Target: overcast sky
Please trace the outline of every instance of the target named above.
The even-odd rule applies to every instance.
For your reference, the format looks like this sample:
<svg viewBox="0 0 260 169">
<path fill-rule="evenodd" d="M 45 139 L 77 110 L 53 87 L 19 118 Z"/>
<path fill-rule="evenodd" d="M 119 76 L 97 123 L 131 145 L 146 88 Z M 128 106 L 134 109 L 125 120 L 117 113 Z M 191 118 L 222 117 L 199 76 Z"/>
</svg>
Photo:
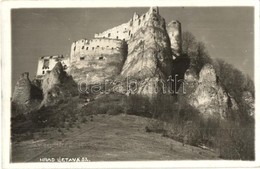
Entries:
<svg viewBox="0 0 260 169">
<path fill-rule="evenodd" d="M 82 38 L 92 39 L 95 33 L 99 33 L 128 21 L 132 17 L 134 12 L 142 14 L 148 11 L 149 7 L 145 8 L 77 8 L 71 9 L 67 8 L 53 9 L 12 9 L 12 81 L 14 86 L 22 72 L 29 72 L 31 80 L 35 75 L 37 67 L 37 61 L 39 56 L 61 54 L 70 56 L 70 47 L 72 42 Z M 250 7 L 159 7 L 160 14 L 165 18 L 166 22 L 177 19 L 181 22 L 183 31 L 189 31 L 195 35 L 196 39 L 205 43 L 209 53 L 212 58 L 220 58 L 233 65 L 253 78 L 254 74 L 254 9 Z"/>
</svg>

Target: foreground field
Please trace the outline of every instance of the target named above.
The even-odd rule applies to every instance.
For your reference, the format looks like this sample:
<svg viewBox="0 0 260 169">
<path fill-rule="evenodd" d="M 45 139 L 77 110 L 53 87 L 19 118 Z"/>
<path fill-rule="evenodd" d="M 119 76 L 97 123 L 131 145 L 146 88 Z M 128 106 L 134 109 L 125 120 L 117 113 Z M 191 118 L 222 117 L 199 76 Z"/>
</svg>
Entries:
<svg viewBox="0 0 260 169">
<path fill-rule="evenodd" d="M 53 159 L 66 158 L 86 158 L 91 161 L 116 161 L 120 160 L 124 161 L 155 160 L 197 160 L 218 159 L 218 155 L 216 153 L 206 150 L 200 148 L 187 145 L 183 146 L 182 143 L 178 142 L 155 133 L 149 133 L 145 131 L 145 127 L 149 120 L 147 118 L 130 115 L 121 114 L 116 116 L 106 115 L 98 115 L 94 116 L 85 123 L 73 128 L 69 130 L 63 129 L 58 131 L 49 129 L 44 132 L 34 134 L 33 138 L 25 141 L 15 142 L 12 145 L 12 162 L 36 162 Z"/>
</svg>

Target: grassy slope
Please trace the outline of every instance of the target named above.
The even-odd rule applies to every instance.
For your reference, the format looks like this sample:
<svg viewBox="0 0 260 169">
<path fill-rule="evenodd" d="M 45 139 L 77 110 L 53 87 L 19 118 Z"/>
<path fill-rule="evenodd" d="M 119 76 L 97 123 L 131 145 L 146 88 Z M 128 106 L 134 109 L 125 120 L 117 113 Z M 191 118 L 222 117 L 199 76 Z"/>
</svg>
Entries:
<svg viewBox="0 0 260 169">
<path fill-rule="evenodd" d="M 167 160 L 202 159 L 218 159 L 217 154 L 212 152 L 188 145 L 182 146 L 182 143 L 163 137 L 159 134 L 153 133 L 148 133 L 144 130 L 149 120 L 147 118 L 130 115 L 119 114 L 121 115 L 112 115 L 114 116 L 102 114 L 104 115 L 95 115 L 84 124 L 82 124 L 77 128 L 73 128 L 69 131 L 64 129 L 60 132 L 54 130 L 50 132 L 42 132 L 34 134 L 34 139 L 18 142 L 14 142 L 12 146 L 13 153 L 12 156 L 12 161 L 15 162 L 31 161 L 36 162 L 43 157 L 53 158 L 64 157 L 86 157 L 92 161 L 106 161 L 129 160 Z"/>
</svg>

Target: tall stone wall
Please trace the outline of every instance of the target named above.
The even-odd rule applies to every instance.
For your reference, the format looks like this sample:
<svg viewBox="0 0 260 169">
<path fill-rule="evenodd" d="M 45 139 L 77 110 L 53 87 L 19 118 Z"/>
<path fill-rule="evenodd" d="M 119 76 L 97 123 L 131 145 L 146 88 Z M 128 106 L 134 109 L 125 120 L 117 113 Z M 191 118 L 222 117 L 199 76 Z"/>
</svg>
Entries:
<svg viewBox="0 0 260 169">
<path fill-rule="evenodd" d="M 96 39 L 89 40 L 85 39 L 82 39 L 72 43 L 71 48 L 71 53 L 70 60 L 71 58 L 71 63 L 75 62 L 79 62 L 81 60 L 88 60 L 94 57 L 95 56 L 103 54 L 109 54 L 118 53 L 121 47 L 123 42 L 121 40 L 109 39 L 105 38 L 107 39 L 96 38 Z"/>
<path fill-rule="evenodd" d="M 126 56 L 126 51 L 127 49 L 125 41 L 113 39 L 105 39 L 95 38 L 97 39 L 89 40 L 83 39 L 73 43 L 71 47 L 71 55 L 69 73 L 77 83 L 84 83 L 89 84 L 102 83 L 106 79 L 110 79 L 119 74 L 120 72 Z"/>
</svg>

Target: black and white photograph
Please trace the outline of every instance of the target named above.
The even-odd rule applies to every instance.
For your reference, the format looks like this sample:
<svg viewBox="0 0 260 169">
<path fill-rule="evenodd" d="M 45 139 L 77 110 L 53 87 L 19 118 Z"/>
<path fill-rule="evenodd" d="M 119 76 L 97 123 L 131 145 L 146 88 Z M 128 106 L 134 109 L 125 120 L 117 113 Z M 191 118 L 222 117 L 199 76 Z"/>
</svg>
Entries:
<svg viewBox="0 0 260 169">
<path fill-rule="evenodd" d="M 3 25 L 10 23 L 8 27 L 2 26 L 2 33 L 4 41 L 2 58 L 2 93 L 8 92 L 10 97 L 2 97 L 2 102 L 5 108 L 2 112 L 2 138 L 5 137 L 2 146 L 10 154 L 4 154 L 8 164 L 39 164 L 39 166 L 47 164 L 55 168 L 55 163 L 68 164 L 81 164 L 85 166 L 94 162 L 107 162 L 162 161 L 179 162 L 212 161 L 216 163 L 224 162 L 257 162 L 257 137 L 256 126 L 257 120 L 256 95 L 259 67 L 255 66 L 257 61 L 259 32 L 259 5 L 259 1 L 253 1 L 247 5 L 197 5 L 192 4 L 177 5 L 171 4 L 123 5 L 80 5 L 80 1 L 74 6 L 63 6 L 61 1 L 59 6 L 39 5 L 35 2 L 28 6 L 20 5 L 9 8 L 9 19 L 2 17 Z M 4 32 L 8 28 L 9 32 Z"/>
</svg>

